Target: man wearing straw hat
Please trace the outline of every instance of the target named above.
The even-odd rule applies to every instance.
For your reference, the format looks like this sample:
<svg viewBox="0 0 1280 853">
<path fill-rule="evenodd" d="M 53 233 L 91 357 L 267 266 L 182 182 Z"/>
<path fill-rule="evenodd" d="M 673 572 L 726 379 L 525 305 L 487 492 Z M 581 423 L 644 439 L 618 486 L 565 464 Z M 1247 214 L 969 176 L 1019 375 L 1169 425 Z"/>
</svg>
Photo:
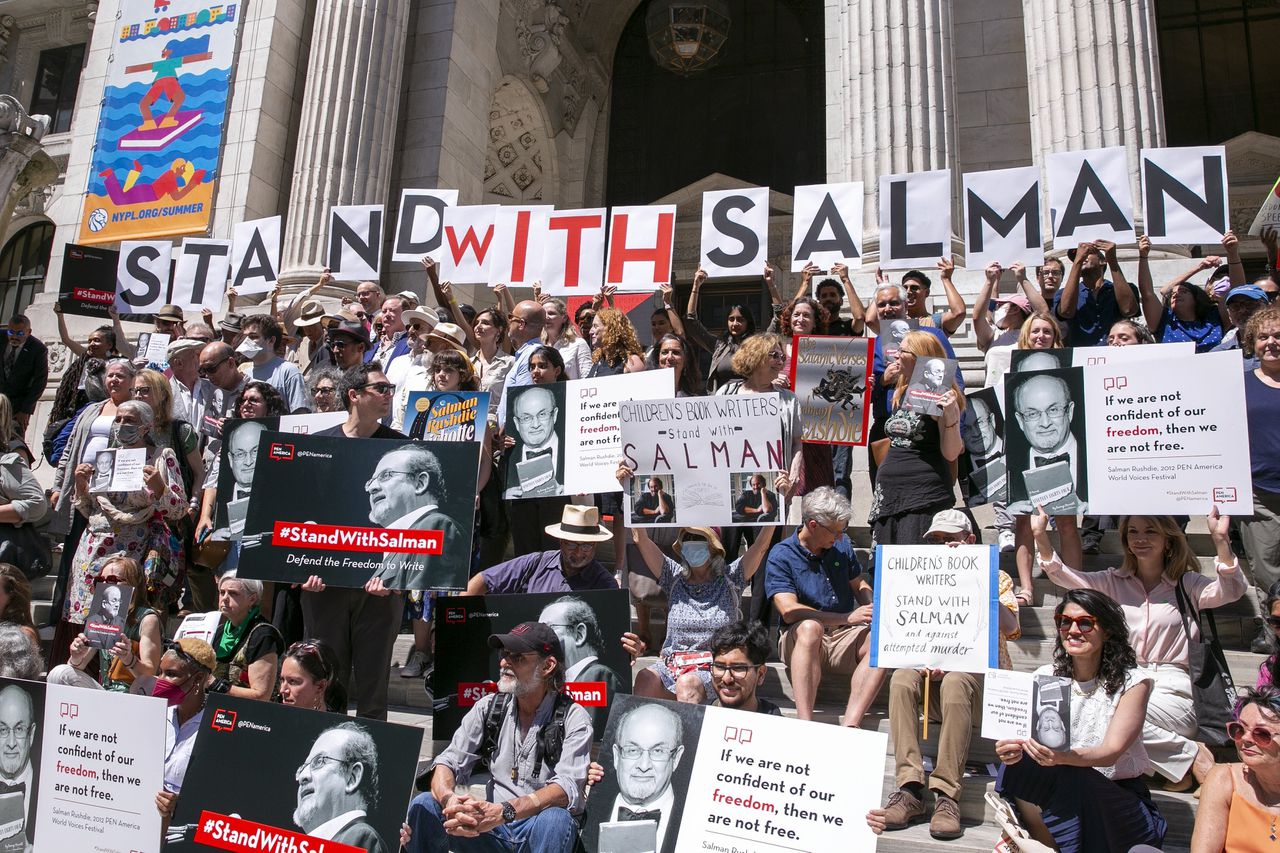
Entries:
<svg viewBox="0 0 1280 853">
<path fill-rule="evenodd" d="M 330 350 L 325 346 L 324 319 L 327 312 L 319 302 L 309 301 L 302 306 L 300 314 L 293 323 L 297 336 L 293 343 L 287 347 L 287 360 L 300 370 L 304 378 L 317 368 L 333 364 Z"/>
</svg>

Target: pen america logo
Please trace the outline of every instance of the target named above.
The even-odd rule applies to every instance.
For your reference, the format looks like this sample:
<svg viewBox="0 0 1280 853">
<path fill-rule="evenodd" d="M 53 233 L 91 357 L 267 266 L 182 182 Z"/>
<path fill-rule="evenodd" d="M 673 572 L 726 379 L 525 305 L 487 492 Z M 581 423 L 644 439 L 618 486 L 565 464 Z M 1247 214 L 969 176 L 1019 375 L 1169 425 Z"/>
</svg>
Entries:
<svg viewBox="0 0 1280 853">
<path fill-rule="evenodd" d="M 293 444 L 275 443 L 271 443 L 269 450 L 269 456 L 272 461 L 292 461 L 294 457 L 295 446 Z"/>
<path fill-rule="evenodd" d="M 217 709 L 214 714 L 211 721 L 211 728 L 217 731 L 230 732 L 234 731 L 238 715 L 236 712 L 224 709 Z"/>
</svg>

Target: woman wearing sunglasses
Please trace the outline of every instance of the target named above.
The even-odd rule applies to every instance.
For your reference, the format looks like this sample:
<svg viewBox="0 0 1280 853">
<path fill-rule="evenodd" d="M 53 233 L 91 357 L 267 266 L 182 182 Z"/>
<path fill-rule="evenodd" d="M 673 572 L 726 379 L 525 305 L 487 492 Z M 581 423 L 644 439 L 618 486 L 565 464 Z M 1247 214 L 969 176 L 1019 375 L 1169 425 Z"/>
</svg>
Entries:
<svg viewBox="0 0 1280 853">
<path fill-rule="evenodd" d="M 999 740 L 994 747 L 1001 764 L 997 782 L 997 792 L 1014 803 L 1033 838 L 1064 853 L 1124 853 L 1139 844 L 1161 846 L 1167 828 L 1141 776 L 1150 768 L 1141 735 L 1153 678 L 1138 666 L 1121 606 L 1102 593 L 1088 588 L 1066 591 L 1054 614 L 1058 634 L 1051 664 L 1040 667 L 1035 673 L 1071 678 L 1070 739 L 1067 749 L 1053 750 L 1031 738 Z"/>
<path fill-rule="evenodd" d="M 1213 766 L 1213 756 L 1205 746 L 1193 739 L 1198 730 L 1189 671 L 1189 641 L 1199 641 L 1199 626 L 1196 618 L 1184 618 L 1178 604 L 1178 588 L 1195 610 L 1218 607 L 1241 598 L 1248 586 L 1230 546 L 1228 535 L 1230 519 L 1219 515 L 1216 506 L 1206 520 L 1216 551 L 1216 581 L 1201 574 L 1199 563 L 1178 523 L 1168 516 L 1130 516 L 1119 519 L 1123 558 L 1122 566 L 1094 572 L 1078 571 L 1062 564 L 1048 537 L 1048 519 L 1040 509 L 1030 520 L 1041 567 L 1058 587 L 1099 589 L 1122 605 L 1129 628 L 1129 638 L 1140 664 L 1149 670 L 1155 681 L 1143 739 L 1154 769 L 1172 783 L 1172 790 L 1186 790 L 1204 779 Z"/>
<path fill-rule="evenodd" d="M 1235 742 L 1242 763 L 1217 766 L 1209 775 L 1201 794 L 1191 845 L 1191 853 L 1241 853 L 1279 846 L 1277 828 L 1280 824 L 1280 736 L 1280 688 L 1267 686 L 1257 689 L 1246 689 L 1237 702 L 1234 721 L 1227 725 L 1227 733 Z"/>
</svg>

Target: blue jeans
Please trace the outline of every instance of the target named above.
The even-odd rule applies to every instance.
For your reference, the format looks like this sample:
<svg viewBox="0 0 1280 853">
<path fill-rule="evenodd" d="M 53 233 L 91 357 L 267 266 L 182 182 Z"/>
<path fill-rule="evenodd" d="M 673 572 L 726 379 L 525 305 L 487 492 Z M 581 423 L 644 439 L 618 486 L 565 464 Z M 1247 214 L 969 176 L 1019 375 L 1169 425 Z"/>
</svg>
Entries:
<svg viewBox="0 0 1280 853">
<path fill-rule="evenodd" d="M 550 807 L 531 817 L 500 826 L 475 838 L 450 836 L 444 830 L 442 808 L 429 791 L 416 796 L 410 805 L 407 821 L 413 833 L 408 849 L 410 853 L 473 853 L 573 853 L 578 830 L 578 824 L 566 809 L 559 807 Z"/>
</svg>

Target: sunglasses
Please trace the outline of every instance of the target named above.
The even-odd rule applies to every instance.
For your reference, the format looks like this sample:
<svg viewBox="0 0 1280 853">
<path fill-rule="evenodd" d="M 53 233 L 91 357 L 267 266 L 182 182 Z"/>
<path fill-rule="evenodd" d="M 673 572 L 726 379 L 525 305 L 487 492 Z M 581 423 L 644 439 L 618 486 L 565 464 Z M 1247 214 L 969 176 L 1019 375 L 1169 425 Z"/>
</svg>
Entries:
<svg viewBox="0 0 1280 853">
<path fill-rule="evenodd" d="M 1256 727 L 1249 729 L 1242 723 L 1238 721 L 1227 722 L 1226 732 L 1233 741 L 1240 742 L 1246 735 L 1258 746 L 1265 749 L 1271 746 L 1275 738 L 1275 734 L 1266 728 Z"/>
<path fill-rule="evenodd" d="M 210 671 L 200 662 L 185 651 L 176 641 L 170 640 L 162 640 L 162 648 L 164 652 L 171 652 L 181 660 L 197 671 L 206 673 Z"/>
<path fill-rule="evenodd" d="M 198 375 L 203 378 L 206 378 L 215 373 L 224 362 L 231 360 L 232 356 L 228 356 L 208 366 L 200 366 L 197 371 Z"/>
<path fill-rule="evenodd" d="M 1088 616 L 1083 616 L 1074 618 L 1061 615 L 1057 615 L 1053 618 L 1060 634 L 1066 635 L 1074 627 L 1082 634 L 1086 635 L 1092 633 L 1095 629 L 1097 625 L 1097 621 L 1094 617 Z"/>
<path fill-rule="evenodd" d="M 1270 616 L 1265 618 L 1266 623 L 1271 627 L 1275 629 L 1280 629 L 1280 617 Z"/>
<path fill-rule="evenodd" d="M 378 394 L 389 394 L 394 392 L 396 388 L 395 384 L 385 382 L 363 384 L 357 387 L 368 390 Z"/>
</svg>

